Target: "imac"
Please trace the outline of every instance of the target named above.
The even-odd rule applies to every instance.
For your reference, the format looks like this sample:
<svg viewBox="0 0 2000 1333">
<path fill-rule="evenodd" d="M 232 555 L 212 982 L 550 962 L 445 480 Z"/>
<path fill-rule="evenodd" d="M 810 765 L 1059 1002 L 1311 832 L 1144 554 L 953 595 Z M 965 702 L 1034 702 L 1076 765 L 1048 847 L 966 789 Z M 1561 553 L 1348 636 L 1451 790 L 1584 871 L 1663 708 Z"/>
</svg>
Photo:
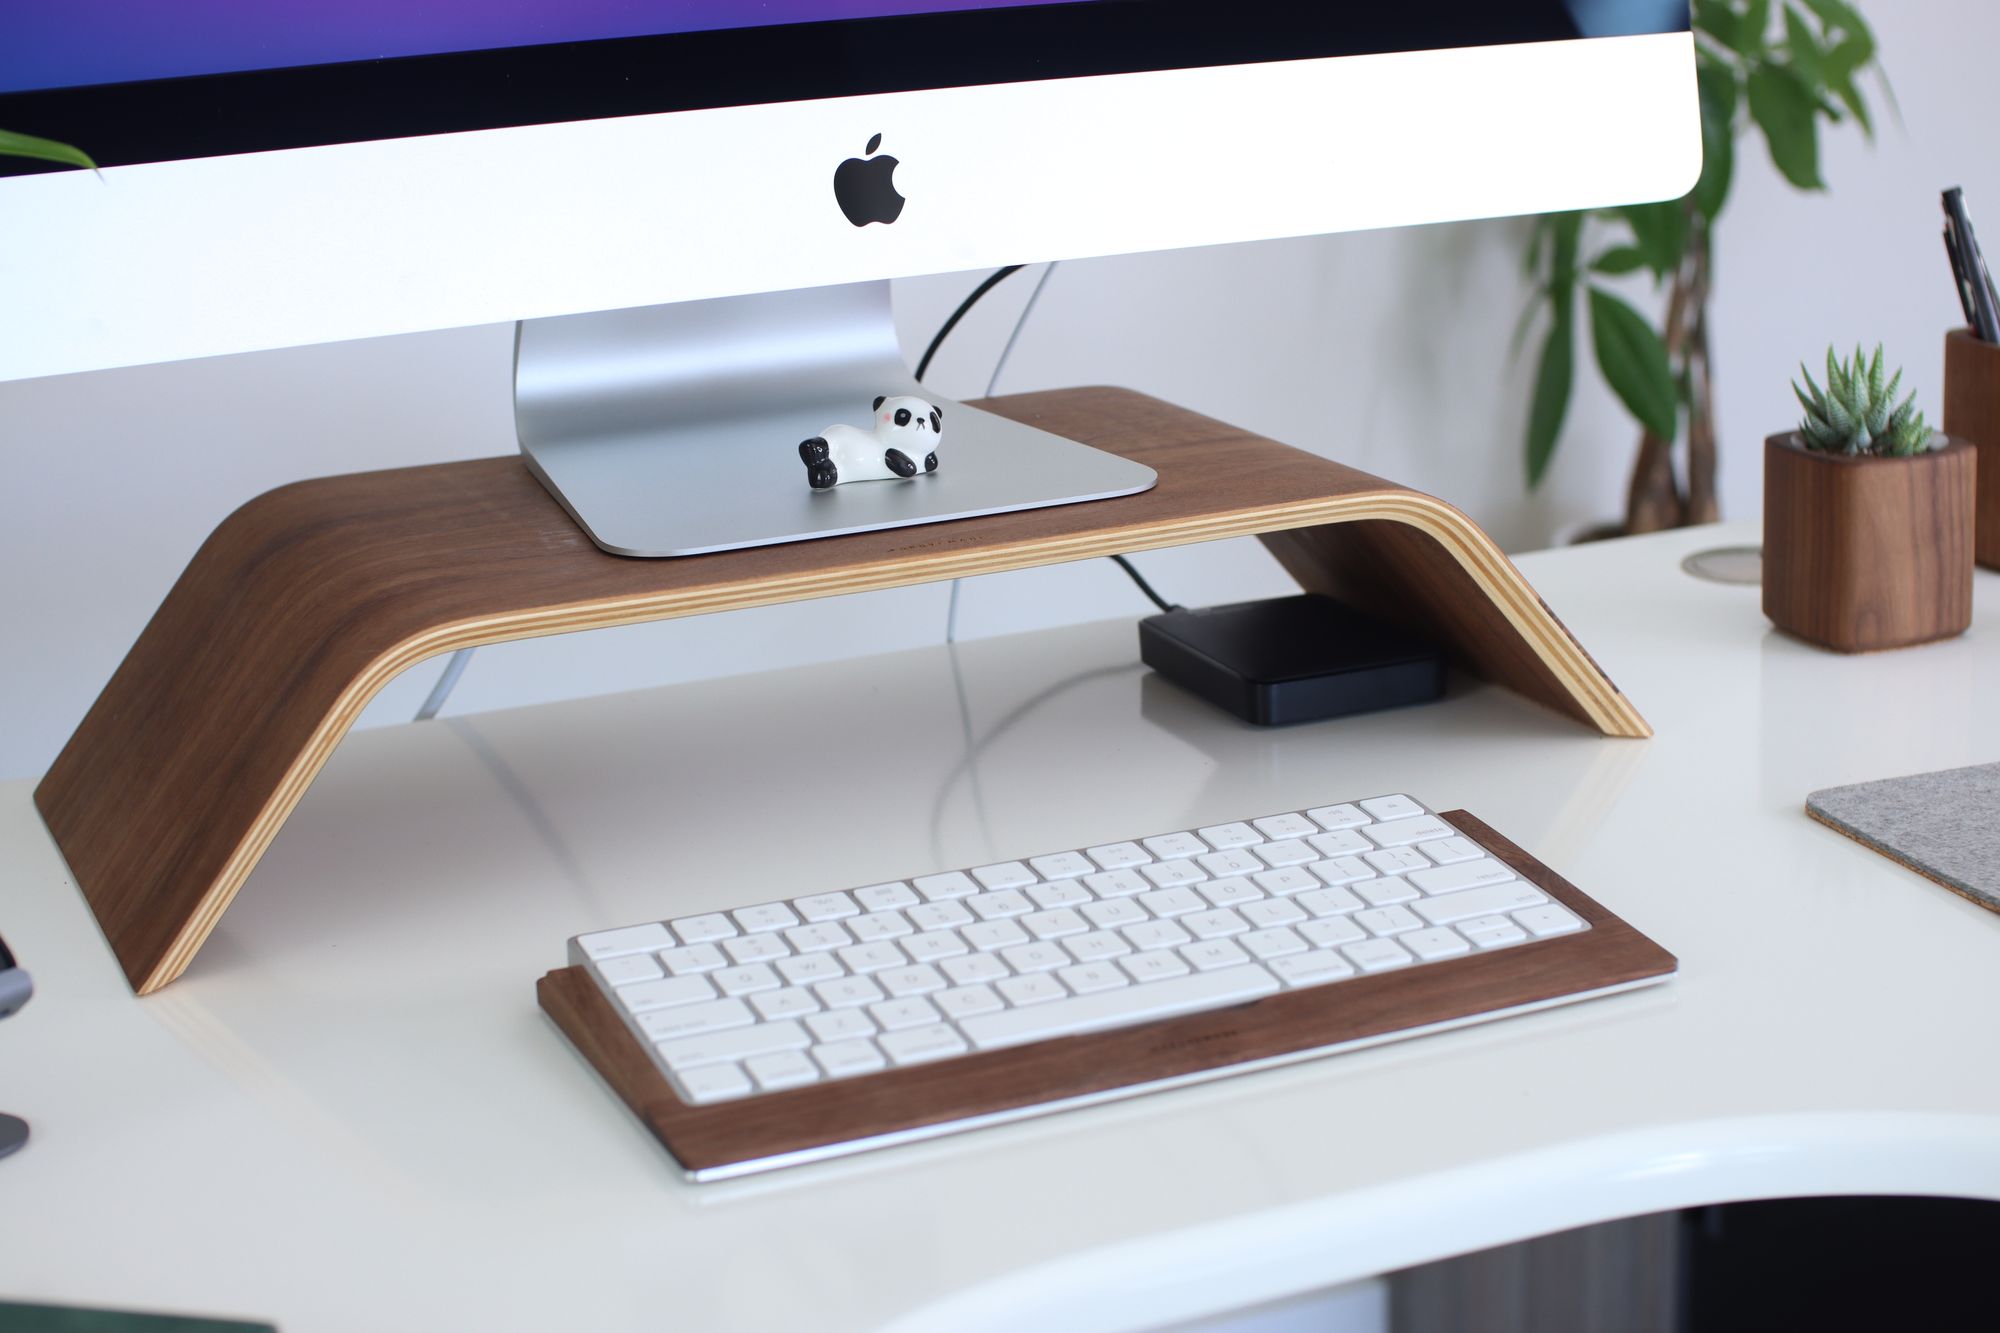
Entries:
<svg viewBox="0 0 2000 1333">
<path fill-rule="evenodd" d="M 683 555 L 1130 494 L 1153 484 L 1146 467 L 946 401 L 940 469 L 917 479 L 808 489 L 797 446 L 830 422 L 864 420 L 874 396 L 919 393 L 889 323 L 890 278 L 987 266 L 1663 199 L 1690 189 L 1701 167 L 1694 50 L 1686 0 L 1058 0 L 522 0 L 518 3 L 256 5 L 237 0 L 67 0 L 10 13 L 0 59 L 0 127 L 77 144 L 101 163 L 101 173 L 0 164 L 0 380 L 447 327 L 516 320 L 516 424 L 524 459 L 599 546 L 626 556 Z"/>
</svg>

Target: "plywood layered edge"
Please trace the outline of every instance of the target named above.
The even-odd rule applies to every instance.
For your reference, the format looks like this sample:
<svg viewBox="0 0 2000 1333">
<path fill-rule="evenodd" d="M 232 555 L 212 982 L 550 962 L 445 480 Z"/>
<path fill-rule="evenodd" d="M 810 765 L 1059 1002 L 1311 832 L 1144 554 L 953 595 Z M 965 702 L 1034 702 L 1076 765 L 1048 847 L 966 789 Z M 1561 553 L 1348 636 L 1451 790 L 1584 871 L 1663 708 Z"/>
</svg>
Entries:
<svg viewBox="0 0 2000 1333">
<path fill-rule="evenodd" d="M 1303 585 L 1341 594 L 1437 635 L 1463 665 L 1612 736 L 1646 737 L 1649 727 L 1482 530 L 1445 502 L 1125 390 L 1078 389 L 994 399 L 988 408 L 1153 465 L 1162 480 L 1151 492 L 1116 500 L 679 560 L 630 560 L 597 551 L 514 457 L 333 477 L 281 487 L 239 508 L 205 542 L 36 790 L 36 803 L 135 991 L 164 987 L 186 968 L 334 748 L 380 688 L 408 667 L 458 648 L 921 583 L 1241 536 L 1261 536 Z"/>
</svg>

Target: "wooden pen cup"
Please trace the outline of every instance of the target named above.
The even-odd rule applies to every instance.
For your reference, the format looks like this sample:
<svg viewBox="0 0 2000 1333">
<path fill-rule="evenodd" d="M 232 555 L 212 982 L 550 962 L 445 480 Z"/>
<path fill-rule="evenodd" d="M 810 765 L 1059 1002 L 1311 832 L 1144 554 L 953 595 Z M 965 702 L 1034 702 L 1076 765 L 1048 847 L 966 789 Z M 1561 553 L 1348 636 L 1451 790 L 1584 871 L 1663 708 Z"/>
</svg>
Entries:
<svg viewBox="0 0 2000 1333">
<path fill-rule="evenodd" d="M 1979 565 L 2000 569 L 2000 345 L 1985 342 L 1964 328 L 1948 333 L 1945 351 L 1943 430 L 1948 436 L 1973 442 L 1977 450 L 1975 559 Z"/>
</svg>

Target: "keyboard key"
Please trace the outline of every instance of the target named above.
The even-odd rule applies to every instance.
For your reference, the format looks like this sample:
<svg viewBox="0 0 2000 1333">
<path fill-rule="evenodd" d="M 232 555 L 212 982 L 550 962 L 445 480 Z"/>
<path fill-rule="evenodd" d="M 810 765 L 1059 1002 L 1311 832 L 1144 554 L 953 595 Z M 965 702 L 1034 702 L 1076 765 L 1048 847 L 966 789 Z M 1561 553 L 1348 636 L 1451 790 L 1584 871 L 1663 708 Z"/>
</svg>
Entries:
<svg viewBox="0 0 2000 1333">
<path fill-rule="evenodd" d="M 1422 928 L 1425 923 L 1407 908 L 1399 905 L 1368 909 L 1353 914 L 1350 919 L 1377 937 L 1393 936 L 1403 932 Z"/>
<path fill-rule="evenodd" d="M 1420 896 L 1415 889 L 1405 878 L 1390 876 L 1359 882 L 1353 885 L 1351 891 L 1372 906 L 1378 907 L 1408 902 Z"/>
<path fill-rule="evenodd" d="M 781 977 L 790 984 L 803 984 L 840 977 L 846 974 L 844 966 L 833 956 L 826 954 L 813 954 L 775 960 L 773 965 Z"/>
<path fill-rule="evenodd" d="M 913 887 L 929 901 L 936 901 L 968 897 L 980 891 L 980 886 L 961 870 L 942 874 L 919 877 L 911 881 Z"/>
<path fill-rule="evenodd" d="M 809 988 L 803 987 L 787 987 L 776 990 L 754 993 L 749 998 L 750 1005 L 767 1021 L 793 1018 L 816 1012 L 822 1007 Z"/>
<path fill-rule="evenodd" d="M 1128 898 L 1088 903 L 1080 911 L 1094 926 L 1108 928 L 1149 920 L 1151 916 L 1139 902 Z"/>
<path fill-rule="evenodd" d="M 1182 887 L 1155 890 L 1138 896 L 1137 901 L 1157 917 L 1168 918 L 1207 908 L 1207 902 L 1191 889 Z"/>
<path fill-rule="evenodd" d="M 1206 853 L 1196 858 L 1198 864 L 1212 876 L 1218 878 L 1237 877 L 1250 875 L 1266 870 L 1268 866 L 1249 849 L 1238 848 L 1228 850 Z"/>
<path fill-rule="evenodd" d="M 917 964 L 906 967 L 888 969 L 874 975 L 874 979 L 892 996 L 905 997 L 923 994 L 945 988 L 946 982 L 942 975 L 934 968 L 926 964 Z"/>
<path fill-rule="evenodd" d="M 917 962 L 926 963 L 968 952 L 968 945 L 956 932 L 949 930 L 935 930 L 904 938 L 898 942 L 906 953 Z"/>
<path fill-rule="evenodd" d="M 1341 946 L 1342 951 L 1348 959 L 1364 972 L 1378 972 L 1411 965 L 1415 957 L 1392 939 L 1371 939 Z"/>
<path fill-rule="evenodd" d="M 1397 875 L 1429 868 L 1430 864 L 1427 858 L 1413 847 L 1382 849 L 1365 853 L 1361 858 L 1381 875 Z"/>
<path fill-rule="evenodd" d="M 1337 831 L 1370 822 L 1370 817 L 1353 804 L 1339 804 L 1307 810 L 1306 814 L 1323 828 L 1329 831 Z"/>
<path fill-rule="evenodd" d="M 1315 949 L 1305 953 L 1274 959 L 1268 964 L 1269 970 L 1290 986 L 1307 986 L 1349 977 L 1357 974 L 1354 966 L 1332 949 Z"/>
<path fill-rule="evenodd" d="M 1207 882 L 1197 886 L 1197 891 L 1211 904 L 1218 908 L 1236 906 L 1262 899 L 1265 895 L 1263 890 L 1249 880 L 1239 876 Z M 1308 874 L 1306 888 L 1316 884 Z"/>
<path fill-rule="evenodd" d="M 960 932 L 974 950 L 990 953 L 1009 946 L 1027 942 L 1029 938 L 1026 931 L 1016 920 L 1006 919 L 989 922 L 977 922 L 962 928 Z"/>
<path fill-rule="evenodd" d="M 837 922 L 826 921 L 789 928 L 784 933 L 784 938 L 794 951 L 801 953 L 821 952 L 854 943 L 856 938 L 843 926 Z"/>
<path fill-rule="evenodd" d="M 1308 913 L 1295 902 L 1287 899 L 1271 898 L 1240 905 L 1236 910 L 1255 928 L 1270 928 L 1288 925 L 1308 919 Z"/>
<path fill-rule="evenodd" d="M 733 996 L 780 988 L 783 983 L 769 965 L 753 964 L 747 966 L 724 969 L 708 975 L 707 979 L 711 979 L 724 995 Z M 703 977 L 689 977 L 675 980 L 700 981 Z"/>
<path fill-rule="evenodd" d="M 1308 946 L 1304 939 L 1294 931 L 1281 927 L 1248 932 L 1236 938 L 1236 942 L 1255 958 L 1266 961 L 1306 951 Z"/>
<path fill-rule="evenodd" d="M 1480 949 L 1503 947 L 1523 942 L 1529 938 L 1525 930 L 1510 918 L 1502 914 L 1467 919 L 1456 924 L 1458 931 Z"/>
<path fill-rule="evenodd" d="M 1322 883 L 1306 866 L 1293 866 L 1261 871 L 1250 877 L 1262 893 L 1282 896 L 1320 888 Z"/>
<path fill-rule="evenodd" d="M 1168 888 L 1198 883 L 1209 878 L 1207 872 L 1199 865 L 1191 861 L 1182 860 L 1150 863 L 1140 868 L 1140 872 L 1157 888 Z"/>
<path fill-rule="evenodd" d="M 1367 904 L 1352 891 L 1342 888 L 1328 888 L 1299 894 L 1291 900 L 1316 917 L 1328 917 L 1363 909 Z"/>
<path fill-rule="evenodd" d="M 1355 855 L 1376 849 L 1377 845 L 1357 830 L 1346 829 L 1309 836 L 1305 841 L 1325 858 L 1336 858 Z"/>
<path fill-rule="evenodd" d="M 1064 948 L 1079 962 L 1094 962 L 1123 955 L 1131 952 L 1130 946 L 1122 936 L 1111 930 L 1100 930 L 1067 937 L 1062 942 Z"/>
<path fill-rule="evenodd" d="M 1181 947 L 1179 952 L 1197 972 L 1212 971 L 1244 964 L 1250 961 L 1249 955 L 1239 945 L 1228 939 L 1199 940 Z"/>
<path fill-rule="evenodd" d="M 1406 933 L 1399 936 L 1398 941 L 1422 960 L 1427 962 L 1468 953 L 1471 947 L 1466 940 L 1448 927 L 1436 927 Z"/>
<path fill-rule="evenodd" d="M 1252 821 L 1253 826 L 1267 838 L 1275 840 L 1298 839 L 1319 832 L 1321 827 L 1306 816 L 1298 813 L 1286 813 L 1258 818 Z"/>
<path fill-rule="evenodd" d="M 1087 848 L 1085 854 L 1103 870 L 1113 870 L 1141 865 L 1152 860 L 1152 856 L 1136 843 L 1127 841 Z"/>
<path fill-rule="evenodd" d="M 1030 866 L 1046 880 L 1076 879 L 1095 872 L 1098 867 L 1080 852 L 1071 851 L 1030 858 Z"/>
<path fill-rule="evenodd" d="M 717 997 L 717 988 L 703 975 L 686 975 L 627 985 L 616 992 L 618 999 L 627 1012 L 637 1014 Z"/>
<path fill-rule="evenodd" d="M 885 998 L 885 993 L 871 978 L 864 976 L 851 976 L 815 983 L 810 989 L 827 1009 L 852 1007 L 871 1003 Z"/>
<path fill-rule="evenodd" d="M 656 956 L 669 973 L 681 975 L 715 970 L 729 965 L 729 960 L 712 944 L 701 944 L 663 950 Z"/>
<path fill-rule="evenodd" d="M 854 890 L 854 896 L 861 908 L 868 911 L 876 911 L 911 907 L 920 902 L 919 896 L 906 884 L 897 881 Z"/>
<path fill-rule="evenodd" d="M 1395 794 L 1361 800 L 1358 804 L 1375 820 L 1388 821 L 1417 816 L 1429 813 L 1425 808 L 1405 795 Z"/>
<path fill-rule="evenodd" d="M 872 1019 L 862 1008 L 843 1008 L 823 1011 L 806 1016 L 803 1021 L 818 1041 L 829 1043 L 873 1036 L 877 1029 Z"/>
<path fill-rule="evenodd" d="M 1477 860 L 1415 871 L 1407 877 L 1427 894 L 1448 894 L 1467 889 L 1503 883 L 1515 879 L 1514 872 L 1502 862 L 1487 856 Z"/>
<path fill-rule="evenodd" d="M 1019 888 L 1037 882 L 1038 876 L 1023 863 L 1017 860 L 974 868 L 971 873 L 987 890 L 997 890 Z"/>
<path fill-rule="evenodd" d="M 1480 858 L 1486 854 L 1479 846 L 1460 834 L 1429 842 L 1421 843 L 1417 846 L 1433 861 L 1440 865 L 1447 865 Z"/>
<path fill-rule="evenodd" d="M 1384 822 L 1366 827 L 1363 831 L 1376 845 L 1384 848 L 1409 845 L 1453 836 L 1457 831 L 1431 814 L 1411 818 Z"/>
<path fill-rule="evenodd" d="M 751 1080 L 740 1066 L 731 1063 L 706 1066 L 688 1070 L 675 1076 L 675 1081 L 684 1100 L 691 1104 L 701 1105 L 748 1095 L 754 1089 Z"/>
<path fill-rule="evenodd" d="M 1286 839 L 1259 845 L 1255 849 L 1256 854 L 1272 868 L 1306 864 L 1320 859 L 1319 852 L 1300 839 Z"/>
<path fill-rule="evenodd" d="M 768 903 L 734 910 L 731 914 L 740 928 L 745 932 L 752 933 L 769 932 L 799 924 L 799 917 L 787 903 Z"/>
<path fill-rule="evenodd" d="M 673 947 L 675 942 L 664 926 L 657 922 L 643 925 L 579 936 L 576 943 L 586 959 L 597 961 L 624 954 L 652 952 Z"/>
<path fill-rule="evenodd" d="M 959 1020 L 976 1014 L 996 1011 L 1004 1007 L 1004 1002 L 990 986 L 982 984 L 949 988 L 930 997 L 933 1003 L 950 1019 Z"/>
<path fill-rule="evenodd" d="M 1263 841 L 1263 836 L 1247 823 L 1239 821 L 1201 828 L 1197 830 L 1198 835 L 1212 847 L 1219 851 L 1248 846 Z"/>
<path fill-rule="evenodd" d="M 1077 907 L 1094 901 L 1092 894 L 1075 879 L 1066 879 L 1055 882 L 1031 885 L 1024 892 L 1040 907 L 1046 910 L 1067 907 Z"/>
<path fill-rule="evenodd" d="M 794 905 L 800 916 L 807 922 L 823 922 L 856 915 L 862 910 L 845 891 L 805 896 L 796 900 Z"/>
<path fill-rule="evenodd" d="M 1036 940 L 1050 940 L 1070 935 L 1081 934 L 1089 930 L 1089 923 L 1074 910 L 1064 908 L 1027 915 L 1019 919 L 1020 923 Z"/>
<path fill-rule="evenodd" d="M 641 953 L 614 956 L 592 964 L 598 975 L 607 984 L 614 987 L 658 979 L 665 974 L 654 955 Z"/>
<path fill-rule="evenodd" d="M 1049 973 L 1036 973 L 1031 975 L 1009 977 L 995 983 L 995 988 L 1013 1006 L 1029 1006 L 1058 1000 L 1067 995 L 1067 990 Z"/>
<path fill-rule="evenodd" d="M 1253 999 L 1277 991 L 1278 982 L 1259 965 L 1244 965 L 1092 994 L 968 1018 L 960 1026 L 979 1049 L 991 1049 L 1175 1015 Z"/>
<path fill-rule="evenodd" d="M 852 917 L 832 929 L 846 928 L 855 940 L 864 943 L 886 940 L 914 933 L 915 926 L 901 911 L 890 909 Z"/>
<path fill-rule="evenodd" d="M 1177 832 L 1148 837 L 1141 840 L 1143 846 L 1155 857 L 1166 860 L 1194 857 L 1209 851 L 1209 846 L 1198 835 L 1188 832 Z"/>
<path fill-rule="evenodd" d="M 1153 888 L 1152 883 L 1135 871 L 1128 869 L 1086 875 L 1082 881 L 1089 891 L 1105 899 L 1128 896 L 1148 891 Z"/>
<path fill-rule="evenodd" d="M 655 1043 L 655 1050 L 670 1069 L 678 1073 L 698 1066 L 745 1059 L 750 1056 L 774 1051 L 805 1049 L 811 1042 L 804 1029 L 797 1022 L 779 1022 L 739 1028 Z"/>
<path fill-rule="evenodd" d="M 941 1015 L 933 1004 L 920 996 L 882 1001 L 869 1006 L 868 1012 L 884 1032 L 893 1032 L 940 1022 Z"/>
<path fill-rule="evenodd" d="M 960 1054 L 967 1050 L 966 1041 L 950 1026 L 942 1023 L 884 1035 L 879 1040 L 882 1048 L 892 1061 L 899 1065 L 913 1064 Z"/>
<path fill-rule="evenodd" d="M 1545 938 L 1581 930 L 1585 923 L 1565 906 L 1552 902 L 1545 905 L 1519 910 L 1511 914 L 1514 920 L 1537 938 Z"/>
<path fill-rule="evenodd" d="M 1315 876 L 1331 887 L 1340 887 L 1376 876 L 1374 868 L 1358 857 L 1337 857 L 1315 863 L 1308 867 Z"/>
<path fill-rule="evenodd" d="M 1243 933 L 1249 929 L 1248 923 L 1239 914 L 1225 908 L 1203 912 L 1191 913 L 1179 919 L 1180 924 L 1199 939 L 1215 939 Z"/>
<path fill-rule="evenodd" d="M 789 955 L 791 951 L 789 946 L 776 934 L 761 933 L 730 938 L 722 941 L 722 948 L 737 965 L 767 961 Z"/>
<path fill-rule="evenodd" d="M 788 1050 L 751 1056 L 744 1061 L 744 1068 L 763 1091 L 776 1091 L 816 1082 L 820 1079 L 820 1069 L 809 1057 L 798 1051 Z"/>
<path fill-rule="evenodd" d="M 1331 948 L 1369 938 L 1367 932 L 1347 916 L 1337 916 L 1298 924 L 1294 929 L 1304 938 L 1317 947 Z"/>
<path fill-rule="evenodd" d="M 1034 904 L 1023 894 L 1014 890 L 1005 890 L 978 895 L 967 900 L 967 904 L 975 914 L 985 921 L 991 921 L 1024 915 L 1034 911 Z"/>
<path fill-rule="evenodd" d="M 1173 921 L 1161 920 L 1144 922 L 1119 929 L 1136 951 L 1146 951 L 1177 946 L 1191 941 L 1193 937 L 1189 932 Z"/>
<path fill-rule="evenodd" d="M 1432 925 L 1447 924 L 1472 917 L 1509 912 L 1547 902 L 1546 895 L 1526 882 L 1519 880 L 1416 900 L 1411 906 Z"/>
<path fill-rule="evenodd" d="M 1073 965 L 1062 970 L 1056 974 L 1071 992 L 1080 995 L 1119 988 L 1131 984 L 1127 975 L 1112 962 L 1106 961 Z"/>
<path fill-rule="evenodd" d="M 722 913 L 710 913 L 675 919 L 670 925 L 682 944 L 710 943 L 739 933 L 735 923 Z"/>
<path fill-rule="evenodd" d="M 828 1077 L 837 1078 L 876 1071 L 886 1067 L 886 1059 L 873 1043 L 865 1040 L 849 1040 L 826 1043 L 813 1048 L 811 1054 Z"/>
<path fill-rule="evenodd" d="M 917 931 L 931 931 L 951 928 L 968 924 L 976 919 L 961 900 L 949 900 L 931 903 L 922 903 L 904 910 L 904 916 Z"/>
<path fill-rule="evenodd" d="M 1166 949 L 1124 956 L 1117 959 L 1117 965 L 1136 981 L 1145 983 L 1188 974 L 1193 970 L 1178 954 Z"/>
<path fill-rule="evenodd" d="M 906 965 L 910 960 L 893 941 L 878 941 L 870 943 L 853 945 L 837 951 L 837 957 L 852 973 L 865 974 Z"/>
<path fill-rule="evenodd" d="M 936 965 L 955 984 L 961 986 L 996 981 L 1009 975 L 1009 970 L 999 958 L 987 953 L 975 953 L 962 956 L 943 959 Z"/>
<path fill-rule="evenodd" d="M 1034 942 L 1016 946 L 1003 950 L 1001 955 L 1005 962 L 1015 971 L 1022 974 L 1053 970 L 1071 963 L 1071 956 L 1056 943 Z"/>
<path fill-rule="evenodd" d="M 727 998 L 674 1006 L 637 1015 L 639 1028 L 651 1041 L 660 1042 L 732 1028 L 750 1026 L 756 1017 L 742 999 Z"/>
</svg>

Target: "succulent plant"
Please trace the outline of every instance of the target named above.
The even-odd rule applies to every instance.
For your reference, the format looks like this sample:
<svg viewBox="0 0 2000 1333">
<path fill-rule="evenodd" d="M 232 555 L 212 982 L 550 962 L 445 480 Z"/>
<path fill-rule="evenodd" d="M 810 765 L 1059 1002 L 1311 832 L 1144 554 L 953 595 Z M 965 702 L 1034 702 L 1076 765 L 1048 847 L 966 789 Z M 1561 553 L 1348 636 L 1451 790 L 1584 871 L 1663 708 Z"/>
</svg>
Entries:
<svg viewBox="0 0 2000 1333">
<path fill-rule="evenodd" d="M 1808 449 L 1848 455 L 1909 456 L 1929 451 L 1935 435 L 1915 406 L 1915 393 L 1896 403 L 1902 377 L 1900 368 L 1885 384 L 1882 346 L 1878 345 L 1871 359 L 1857 347 L 1853 360 L 1843 363 L 1829 347 L 1824 392 L 1802 365 L 1806 388 L 1802 389 L 1794 382 L 1793 389 L 1806 413 L 1798 428 Z"/>
</svg>

